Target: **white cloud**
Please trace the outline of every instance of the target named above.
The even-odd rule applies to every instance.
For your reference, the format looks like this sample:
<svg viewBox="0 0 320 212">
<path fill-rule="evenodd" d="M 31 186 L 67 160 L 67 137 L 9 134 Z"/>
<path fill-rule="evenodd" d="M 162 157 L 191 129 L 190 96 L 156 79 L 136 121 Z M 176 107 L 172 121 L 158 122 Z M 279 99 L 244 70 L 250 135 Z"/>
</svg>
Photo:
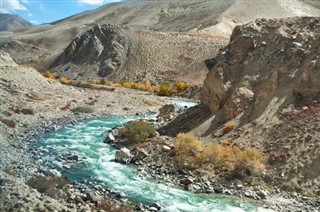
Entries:
<svg viewBox="0 0 320 212">
<path fill-rule="evenodd" d="M 122 0 L 78 0 L 79 3 L 87 4 L 92 5 L 101 5 L 105 3 L 119 2 Z"/>
<path fill-rule="evenodd" d="M 21 4 L 18 0 L 1 0 L 0 5 L 0 12 L 8 13 L 12 12 L 16 10 L 22 10 L 27 11 L 27 8 Z"/>
<path fill-rule="evenodd" d="M 32 13 L 28 13 L 28 16 L 31 17 L 33 16 Z"/>
<path fill-rule="evenodd" d="M 31 20 L 30 22 L 35 25 L 39 25 L 41 23 L 39 21 L 35 20 Z"/>
</svg>

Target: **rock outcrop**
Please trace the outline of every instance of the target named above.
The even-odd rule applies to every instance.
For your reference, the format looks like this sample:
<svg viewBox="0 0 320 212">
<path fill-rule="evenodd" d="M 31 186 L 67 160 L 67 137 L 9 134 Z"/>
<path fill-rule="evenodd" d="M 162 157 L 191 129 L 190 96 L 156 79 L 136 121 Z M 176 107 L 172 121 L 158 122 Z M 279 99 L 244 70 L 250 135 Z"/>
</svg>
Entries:
<svg viewBox="0 0 320 212">
<path fill-rule="evenodd" d="M 252 114 L 256 111 L 266 107 L 272 99 L 283 99 L 283 103 L 290 102 L 294 99 L 308 98 L 312 99 L 319 93 L 320 81 L 320 52 L 319 48 L 320 32 L 320 18 L 296 18 L 284 20 L 269 20 L 261 19 L 246 25 L 235 27 L 228 46 L 219 52 L 215 60 L 219 61 L 209 73 L 205 81 L 201 94 L 201 101 L 210 108 L 212 112 L 217 112 L 222 109 L 227 120 L 235 117 L 242 112 L 246 112 Z"/>
<path fill-rule="evenodd" d="M 96 26 L 84 33 L 76 37 L 56 60 L 51 64 L 50 69 L 61 76 L 64 75 L 70 78 L 91 78 L 104 77 L 112 73 L 120 68 L 124 64 L 131 45 L 129 40 L 124 33 L 119 27 L 109 24 L 106 25 Z"/>
</svg>

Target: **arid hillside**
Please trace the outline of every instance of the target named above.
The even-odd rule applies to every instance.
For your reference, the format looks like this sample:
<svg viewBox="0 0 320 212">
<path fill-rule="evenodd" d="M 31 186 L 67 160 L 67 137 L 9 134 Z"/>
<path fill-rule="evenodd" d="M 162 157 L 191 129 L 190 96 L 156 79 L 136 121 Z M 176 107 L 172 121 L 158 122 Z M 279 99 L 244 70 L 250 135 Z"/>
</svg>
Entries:
<svg viewBox="0 0 320 212">
<path fill-rule="evenodd" d="M 107 5 L 95 10 L 84 12 L 65 19 L 26 30 L 13 33 L 1 33 L 0 49 L 7 52 L 20 64 L 34 67 L 40 71 L 50 68 L 60 76 L 64 74 L 70 77 L 81 78 L 82 74 L 84 79 L 99 77 L 99 72 L 106 72 L 106 64 L 109 62 L 107 76 L 117 80 L 125 78 L 132 80 L 182 79 L 193 84 L 202 84 L 207 72 L 202 59 L 214 56 L 222 46 L 226 45 L 233 28 L 237 25 L 249 22 L 259 18 L 278 18 L 298 16 L 319 16 L 320 10 L 310 4 L 295 0 L 288 2 L 284 0 L 256 1 L 239 0 L 219 1 L 210 1 L 206 0 L 196 1 L 131 1 Z M 85 37 L 95 27 L 109 24 L 118 25 L 131 48 L 121 50 L 121 65 L 113 64 L 114 60 L 110 54 L 103 54 L 100 62 L 94 57 L 84 64 L 79 60 L 74 60 L 80 56 L 71 55 L 69 46 L 79 37 Z M 107 49 L 104 43 L 97 45 L 93 42 L 95 48 Z M 82 43 L 76 43 L 78 48 L 87 48 Z"/>
<path fill-rule="evenodd" d="M 212 68 L 205 80 L 201 94 L 202 105 L 193 109 L 179 117 L 168 126 L 162 129 L 162 133 L 175 134 L 182 131 L 190 131 L 198 135 L 217 139 L 222 141 L 227 140 L 233 145 L 247 146 L 259 148 L 268 155 L 269 165 L 269 177 L 273 178 L 273 183 L 280 185 L 287 189 L 306 192 L 310 194 L 319 194 L 319 179 L 320 173 L 319 154 L 320 148 L 319 144 L 320 86 L 320 42 L 320 18 L 310 18 L 306 17 L 274 20 L 259 19 L 243 26 L 239 26 L 234 29 L 229 43 L 215 58 L 211 59 Z"/>
<path fill-rule="evenodd" d="M 33 26 L 33 24 L 22 18 L 20 16 L 8 14 L 0 13 L 0 21 L 1 19 L 0 26 L 0 31 L 11 31 L 18 30 L 26 28 Z"/>
</svg>

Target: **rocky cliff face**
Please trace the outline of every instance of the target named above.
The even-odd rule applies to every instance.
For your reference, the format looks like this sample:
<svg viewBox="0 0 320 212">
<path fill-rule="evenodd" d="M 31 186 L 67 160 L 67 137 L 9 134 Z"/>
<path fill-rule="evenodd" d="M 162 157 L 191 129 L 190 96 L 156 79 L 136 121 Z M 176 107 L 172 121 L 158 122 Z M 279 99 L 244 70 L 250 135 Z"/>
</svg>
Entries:
<svg viewBox="0 0 320 212">
<path fill-rule="evenodd" d="M 231 119 L 243 112 L 252 114 L 258 110 L 265 108 L 273 98 L 283 99 L 283 103 L 293 102 L 291 100 L 299 100 L 306 98 L 312 99 L 320 93 L 320 51 L 319 47 L 320 33 L 320 18 L 294 18 L 285 20 L 269 20 L 261 19 L 243 26 L 239 26 L 235 28 L 228 44 L 217 56 L 214 60 L 218 62 L 208 74 L 203 87 L 200 100 L 214 112 L 222 110 L 226 119 Z"/>
<path fill-rule="evenodd" d="M 107 25 L 97 26 L 76 37 L 50 67 L 55 72 L 60 76 L 64 75 L 70 78 L 79 78 L 79 76 L 83 78 L 93 78 L 98 76 L 103 77 L 107 76 L 121 67 L 126 59 L 126 55 L 128 54 L 130 46 L 130 42 L 120 28 L 110 24 Z"/>
<path fill-rule="evenodd" d="M 319 140 L 320 134 L 320 18 L 296 18 L 272 20 L 261 19 L 243 26 L 239 26 L 234 29 L 228 45 L 222 49 L 215 58 L 206 60 L 206 65 L 211 68 L 205 80 L 201 95 L 201 105 L 191 109 L 168 125 L 158 131 L 162 134 L 169 134 L 174 135 L 180 132 L 191 132 L 200 136 L 205 136 L 218 141 L 227 141 L 234 145 L 258 148 L 265 153 L 268 159 L 265 181 L 283 188 L 311 195 L 319 196 L 320 164 L 319 158 L 320 150 Z M 230 132 L 223 129 L 227 126 L 231 126 Z"/>
</svg>

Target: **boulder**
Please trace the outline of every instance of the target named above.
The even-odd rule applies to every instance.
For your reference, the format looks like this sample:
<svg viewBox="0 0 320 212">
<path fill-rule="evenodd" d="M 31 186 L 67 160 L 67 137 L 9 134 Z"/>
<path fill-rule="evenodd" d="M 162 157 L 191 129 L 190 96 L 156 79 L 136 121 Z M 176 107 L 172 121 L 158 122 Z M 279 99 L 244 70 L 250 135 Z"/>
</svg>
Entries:
<svg viewBox="0 0 320 212">
<path fill-rule="evenodd" d="M 149 155 L 147 151 L 145 149 L 137 148 L 137 149 L 133 158 L 132 157 L 132 162 L 140 161 L 141 160 L 145 158 Z"/>
<path fill-rule="evenodd" d="M 100 201 L 101 197 L 98 195 L 94 194 L 94 192 L 92 191 L 87 191 L 86 194 L 86 199 L 93 203 L 95 203 L 99 201 Z"/>
<path fill-rule="evenodd" d="M 34 115 L 35 113 L 33 109 L 29 108 L 23 108 L 21 111 L 22 114 L 29 115 Z"/>
<path fill-rule="evenodd" d="M 112 132 L 109 132 L 106 136 L 106 137 L 104 141 L 104 143 L 111 143 L 115 141 L 115 138 Z"/>
<path fill-rule="evenodd" d="M 168 119 L 170 118 L 170 114 L 174 112 L 175 110 L 175 106 L 172 104 L 169 104 L 165 105 L 161 108 L 159 109 L 160 115 L 159 113 L 160 117 L 162 117 L 164 119 Z"/>
<path fill-rule="evenodd" d="M 133 156 L 130 151 L 129 149 L 124 147 L 125 148 L 121 148 L 121 149 L 116 151 L 115 156 L 115 161 L 122 163 L 130 163 L 133 157 Z"/>
<path fill-rule="evenodd" d="M 153 204 L 149 205 L 149 208 L 156 208 L 158 210 L 162 209 L 161 208 L 160 204 L 156 203 L 151 203 Z"/>
</svg>

